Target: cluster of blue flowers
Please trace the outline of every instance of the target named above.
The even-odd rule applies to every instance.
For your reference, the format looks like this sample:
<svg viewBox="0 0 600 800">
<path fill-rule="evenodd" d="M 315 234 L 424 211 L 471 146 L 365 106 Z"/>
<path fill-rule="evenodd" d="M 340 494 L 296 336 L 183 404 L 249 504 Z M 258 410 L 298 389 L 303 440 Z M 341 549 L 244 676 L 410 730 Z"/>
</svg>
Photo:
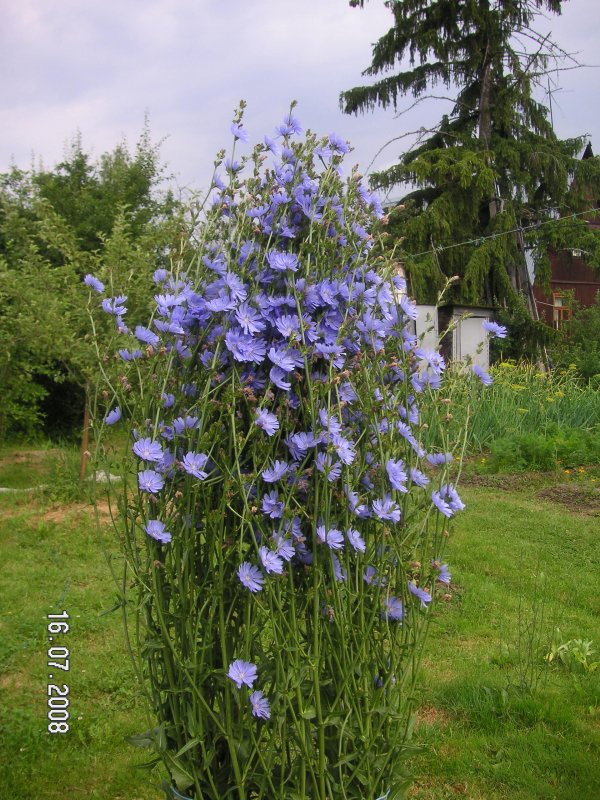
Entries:
<svg viewBox="0 0 600 800">
<path fill-rule="evenodd" d="M 242 181 L 243 162 L 225 162 L 226 178 L 214 177 L 206 226 L 212 233 L 201 251 L 197 272 L 155 271 L 155 307 L 149 326 L 127 327 L 127 296 L 103 297 L 101 305 L 127 343 L 118 351 L 123 362 L 169 359 L 174 375 L 185 375 L 185 383 L 158 389 L 159 424 L 140 421 L 132 451 L 138 462 L 138 488 L 149 499 L 148 516 L 166 493 L 172 501 L 180 489 L 239 475 L 237 507 L 242 514 L 250 507 L 254 522 L 235 569 L 235 578 L 250 594 L 258 594 L 292 568 L 304 573 L 316 560 L 329 564 L 333 581 L 345 583 L 351 563 L 359 567 L 365 583 L 387 589 L 377 594 L 381 620 L 402 622 L 410 598 L 423 609 L 430 603 L 435 582 L 450 583 L 447 565 L 434 560 L 429 568 L 396 582 L 400 549 L 393 538 L 416 508 L 448 519 L 465 507 L 446 474 L 453 455 L 445 452 L 426 452 L 420 441 L 420 397 L 440 389 L 446 365 L 439 353 L 420 348 L 415 333 L 416 309 L 401 275 L 372 268 L 372 225 L 384 215 L 379 201 L 353 173 L 344 186 L 341 161 L 349 146 L 333 133 L 319 143 L 295 141 L 302 128 L 292 113 L 254 152 L 255 175 Z M 234 395 L 244 442 L 236 472 L 207 447 L 197 449 L 201 436 L 210 437 L 209 407 L 201 404 L 207 385 L 215 399 L 225 388 Z M 238 688 L 255 683 L 256 666 L 236 659 L 227 672 Z M 142 526 L 148 536 L 165 546 L 176 536 L 161 519 L 146 518 Z M 270 714 L 268 700 L 257 690 L 250 698 L 253 715 L 267 720 Z M 317 484 L 325 486 L 330 500 L 326 511 L 311 516 Z M 106 287 L 89 274 L 84 283 L 102 295 Z M 231 128 L 238 145 L 248 138 L 238 121 Z M 119 406 L 104 418 L 108 426 L 122 419 Z M 486 323 L 488 332 L 502 337 L 506 332 L 494 323 Z M 266 158 L 274 159 L 266 170 L 257 169 Z M 219 429 L 217 436 L 238 436 Z"/>
</svg>

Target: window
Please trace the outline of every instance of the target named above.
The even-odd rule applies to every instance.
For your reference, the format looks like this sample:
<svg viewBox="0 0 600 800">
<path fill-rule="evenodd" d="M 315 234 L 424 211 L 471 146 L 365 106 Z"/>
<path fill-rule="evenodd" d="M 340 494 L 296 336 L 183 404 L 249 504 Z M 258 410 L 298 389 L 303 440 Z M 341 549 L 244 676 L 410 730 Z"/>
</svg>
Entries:
<svg viewBox="0 0 600 800">
<path fill-rule="evenodd" d="M 565 321 L 570 319 L 572 314 L 571 308 L 567 304 L 567 299 L 562 292 L 553 292 L 552 299 L 553 297 L 553 305 L 552 309 L 553 315 L 553 326 L 558 329 L 560 328 Z"/>
</svg>

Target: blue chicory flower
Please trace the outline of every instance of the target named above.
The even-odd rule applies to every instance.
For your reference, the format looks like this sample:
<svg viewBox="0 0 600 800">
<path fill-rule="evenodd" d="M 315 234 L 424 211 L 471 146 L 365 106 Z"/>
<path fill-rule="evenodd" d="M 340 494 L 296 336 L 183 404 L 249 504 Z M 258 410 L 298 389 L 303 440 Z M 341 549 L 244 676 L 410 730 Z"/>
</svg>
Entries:
<svg viewBox="0 0 600 800">
<path fill-rule="evenodd" d="M 240 581 L 250 592 L 255 593 L 261 591 L 265 580 L 260 570 L 255 566 L 247 562 L 243 562 L 237 570 L 237 574 Z"/>
<path fill-rule="evenodd" d="M 334 575 L 337 582 L 342 582 L 347 580 L 347 572 L 342 566 L 339 560 L 333 552 L 331 555 L 333 567 Z"/>
<path fill-rule="evenodd" d="M 160 340 L 158 336 L 147 328 L 140 325 L 135 327 L 135 335 L 138 340 L 156 347 L 159 344 Z"/>
<path fill-rule="evenodd" d="M 198 417 L 188 414 L 188 415 L 175 418 L 173 421 L 173 428 L 176 434 L 179 435 L 183 434 L 187 430 L 197 429 L 201 425 Z"/>
<path fill-rule="evenodd" d="M 170 408 L 174 406 L 175 402 L 175 397 L 173 393 L 163 393 L 161 397 L 162 397 L 163 405 L 164 408 Z"/>
<path fill-rule="evenodd" d="M 104 298 L 102 301 L 102 307 L 105 312 L 114 315 L 123 316 L 127 311 L 126 307 L 123 305 L 127 300 L 127 296 L 117 296 L 113 298 Z"/>
<path fill-rule="evenodd" d="M 275 546 L 275 553 L 281 558 L 286 561 L 290 561 L 295 555 L 295 550 L 291 541 L 277 532 L 272 533 Z"/>
<path fill-rule="evenodd" d="M 346 531 L 346 536 L 351 545 L 354 549 L 356 551 L 364 553 L 366 550 L 366 546 L 365 542 L 358 531 L 352 528 L 348 528 Z"/>
<path fill-rule="evenodd" d="M 275 326 L 280 334 L 287 339 L 295 339 L 299 338 L 300 330 L 300 322 L 299 317 L 295 314 L 283 314 L 275 320 Z"/>
<path fill-rule="evenodd" d="M 237 658 L 230 666 L 227 675 L 236 685 L 238 689 L 241 689 L 242 685 L 252 687 L 257 677 L 257 668 L 255 664 Z"/>
<path fill-rule="evenodd" d="M 236 159 L 232 160 L 228 158 L 224 161 L 224 166 L 227 172 L 235 173 L 240 171 L 244 167 Z"/>
<path fill-rule="evenodd" d="M 347 486 L 345 486 L 345 492 L 347 499 L 348 497 L 350 511 L 358 517 L 363 519 L 371 517 L 372 515 L 368 505 L 360 503 L 358 493 L 354 492 Z"/>
<path fill-rule="evenodd" d="M 291 389 L 291 384 L 286 378 L 287 372 L 281 368 L 277 366 L 273 366 L 269 373 L 269 377 L 272 382 L 279 388 L 287 392 Z"/>
<path fill-rule="evenodd" d="M 299 264 L 298 257 L 295 253 L 276 251 L 270 251 L 267 255 L 267 261 L 271 269 L 278 272 L 286 272 L 284 271 L 297 272 Z"/>
<path fill-rule="evenodd" d="M 355 444 L 346 438 L 338 434 L 335 434 L 331 436 L 334 448 L 341 462 L 347 465 L 351 465 L 354 461 L 356 457 L 356 451 Z"/>
<path fill-rule="evenodd" d="M 276 415 L 264 409 L 255 410 L 256 417 L 255 424 L 265 432 L 269 436 L 273 436 L 279 428 L 279 421 Z"/>
<path fill-rule="evenodd" d="M 130 351 L 126 349 L 119 349 L 118 352 L 119 356 L 125 361 L 127 362 L 138 359 L 143 357 L 143 352 L 139 349 L 134 350 Z"/>
<path fill-rule="evenodd" d="M 284 504 L 279 500 L 279 496 L 277 490 L 272 490 L 269 494 L 264 495 L 262 505 L 263 512 L 272 519 L 280 518 L 283 514 Z"/>
<path fill-rule="evenodd" d="M 278 156 L 279 152 L 276 142 L 272 139 L 266 135 L 264 137 L 264 144 L 267 149 L 271 151 L 273 155 Z"/>
<path fill-rule="evenodd" d="M 427 461 L 433 466 L 440 466 L 446 463 L 449 463 L 453 461 L 453 457 L 451 453 L 431 453 L 426 455 Z"/>
<path fill-rule="evenodd" d="M 319 419 L 323 427 L 329 436 L 340 435 L 342 432 L 342 424 L 335 416 L 329 415 L 326 409 L 320 409 L 319 414 Z"/>
<path fill-rule="evenodd" d="M 322 543 L 327 545 L 331 550 L 338 550 L 343 548 L 344 544 L 344 538 L 342 532 L 334 528 L 327 530 L 323 524 L 319 524 L 316 529 L 316 535 L 318 540 Z"/>
<path fill-rule="evenodd" d="M 410 476 L 412 483 L 424 489 L 429 483 L 429 478 L 422 472 L 413 466 L 410 470 Z"/>
<path fill-rule="evenodd" d="M 431 494 L 431 498 L 433 503 L 441 514 L 442 514 L 448 518 L 452 517 L 454 512 L 444 498 L 441 492 L 437 491 L 433 491 Z"/>
<path fill-rule="evenodd" d="M 386 463 L 386 469 L 392 488 L 403 493 L 407 493 L 408 489 L 405 484 L 408 479 L 404 463 L 401 459 L 397 460 L 389 459 Z"/>
<path fill-rule="evenodd" d="M 105 424 L 110 426 L 116 423 L 120 420 L 122 416 L 121 410 L 118 406 L 108 412 L 105 418 Z"/>
<path fill-rule="evenodd" d="M 208 456 L 204 454 L 190 451 L 182 458 L 181 464 L 186 473 L 200 480 L 204 480 L 207 476 L 207 472 L 203 470 L 208 460 Z"/>
<path fill-rule="evenodd" d="M 242 302 L 236 309 L 235 314 L 235 318 L 245 334 L 259 333 L 265 330 L 266 325 L 258 311 L 251 306 L 246 302 Z"/>
<path fill-rule="evenodd" d="M 236 123 L 232 123 L 230 127 L 231 132 L 235 138 L 243 142 L 248 142 L 249 138 L 247 131 L 243 128 L 241 124 Z"/>
<path fill-rule="evenodd" d="M 94 276 L 90 274 L 86 274 L 83 280 L 84 284 L 91 288 L 95 291 L 99 293 L 103 293 L 105 289 L 104 284 L 98 279 Z"/>
<path fill-rule="evenodd" d="M 507 328 L 492 321 L 486 320 L 482 321 L 482 326 L 486 332 L 488 332 L 492 337 L 501 338 L 505 338 L 507 335 Z"/>
<path fill-rule="evenodd" d="M 426 607 L 431 602 L 432 598 L 431 594 L 425 590 L 417 586 L 413 581 L 409 581 L 408 586 L 409 590 L 413 595 L 419 599 L 421 603 L 421 607 Z"/>
<path fill-rule="evenodd" d="M 488 386 L 492 384 L 493 380 L 489 373 L 484 370 L 481 366 L 477 365 L 473 365 L 472 370 L 475 375 L 481 382 L 484 386 Z"/>
<path fill-rule="evenodd" d="M 169 474 L 174 466 L 175 460 L 175 454 L 171 451 L 166 448 L 163 452 L 162 458 L 156 462 L 155 467 L 156 471 L 162 474 Z"/>
<path fill-rule="evenodd" d="M 225 342 L 226 346 L 233 356 L 235 360 L 242 362 L 250 362 L 259 364 L 264 360 L 266 353 L 266 344 L 264 340 L 245 334 L 241 331 L 229 330 L 225 337 Z"/>
<path fill-rule="evenodd" d="M 271 467 L 262 472 L 262 477 L 265 482 L 272 483 L 279 481 L 288 472 L 289 466 L 285 461 L 276 460 Z"/>
<path fill-rule="evenodd" d="M 163 457 L 163 450 L 160 445 L 149 438 L 145 437 L 135 442 L 132 449 L 135 455 L 144 461 L 159 462 Z"/>
<path fill-rule="evenodd" d="M 257 690 L 250 695 L 249 700 L 251 704 L 253 716 L 264 719 L 269 719 L 271 714 L 269 703 L 262 691 Z"/>
<path fill-rule="evenodd" d="M 434 491 L 431 496 L 434 504 L 443 515 L 449 518 L 455 513 L 464 509 L 465 505 L 461 500 L 452 484 L 446 484 L 440 487 L 439 491 Z"/>
<path fill-rule="evenodd" d="M 372 505 L 373 511 L 378 518 L 382 520 L 389 520 L 395 522 L 399 522 L 401 515 L 401 511 L 398 505 L 394 502 L 388 493 L 384 498 L 373 501 Z"/>
<path fill-rule="evenodd" d="M 138 484 L 141 491 L 153 494 L 157 494 L 164 486 L 164 479 L 159 473 L 153 470 L 145 470 L 138 473 Z"/>
<path fill-rule="evenodd" d="M 328 481 L 333 481 L 341 477 L 342 467 L 340 462 L 333 462 L 332 458 L 330 454 L 321 452 L 317 454 L 315 461 L 315 465 L 318 471 L 322 472 L 326 476 Z"/>
<path fill-rule="evenodd" d="M 378 574 L 376 569 L 372 565 L 368 565 L 365 570 L 363 576 L 364 582 L 370 585 L 376 585 L 383 584 L 382 580 L 378 578 Z"/>
<path fill-rule="evenodd" d="M 395 621 L 401 621 L 403 618 L 403 605 L 401 600 L 393 596 L 391 596 L 386 599 L 386 605 L 383 614 L 385 618 Z"/>
<path fill-rule="evenodd" d="M 285 373 L 291 372 L 298 366 L 302 364 L 301 360 L 298 356 L 298 352 L 291 348 L 284 347 L 272 347 L 267 354 L 270 361 L 277 367 Z"/>
<path fill-rule="evenodd" d="M 445 484 L 440 487 L 440 494 L 446 498 L 449 505 L 453 512 L 461 511 L 465 508 L 465 504 L 461 500 L 455 488 L 452 484 Z"/>
<path fill-rule="evenodd" d="M 282 574 L 283 570 L 283 559 L 276 553 L 264 546 L 259 547 L 259 556 L 263 567 L 266 573 Z"/>
<path fill-rule="evenodd" d="M 283 136 L 288 136 L 294 134 L 299 135 L 303 130 L 298 119 L 289 112 L 284 119 L 283 123 L 276 127 L 276 134 Z"/>
<path fill-rule="evenodd" d="M 438 573 L 436 577 L 437 581 L 446 585 L 449 585 L 451 581 L 451 573 L 450 575 L 448 564 L 442 563 L 439 560 L 435 559 L 432 562 L 432 566 Z"/>
<path fill-rule="evenodd" d="M 165 525 L 162 521 L 156 520 L 149 520 L 145 526 L 145 530 L 148 535 L 161 543 L 166 544 L 172 541 L 171 533 L 165 530 Z"/>
</svg>

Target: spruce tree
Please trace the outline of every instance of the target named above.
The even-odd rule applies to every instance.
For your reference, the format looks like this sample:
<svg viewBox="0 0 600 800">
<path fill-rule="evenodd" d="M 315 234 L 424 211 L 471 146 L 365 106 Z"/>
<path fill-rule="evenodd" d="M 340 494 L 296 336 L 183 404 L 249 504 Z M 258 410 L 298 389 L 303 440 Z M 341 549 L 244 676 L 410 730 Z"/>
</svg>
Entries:
<svg viewBox="0 0 600 800">
<path fill-rule="evenodd" d="M 460 276 L 452 289 L 454 301 L 521 307 L 530 290 L 524 248 L 533 254 L 537 282 L 548 281 L 548 245 L 585 248 L 589 263 L 600 267 L 600 243 L 585 221 L 590 215 L 573 216 L 591 207 L 600 195 L 600 158 L 580 159 L 584 138 L 560 140 L 554 132 L 548 107 L 540 99 L 540 86 L 550 71 L 577 66 L 575 60 L 548 37 L 535 30 L 536 19 L 542 11 L 560 15 L 564 0 L 389 0 L 385 4 L 393 15 L 393 27 L 373 46 L 373 61 L 363 75 L 380 77 L 376 82 L 341 93 L 341 107 L 348 114 L 368 111 L 378 106 L 397 110 L 400 99 L 412 94 L 415 105 L 442 84 L 452 103 L 450 112 L 391 168 L 371 175 L 372 186 L 389 190 L 397 185 L 412 187 L 390 218 L 389 228 L 400 248 L 414 294 L 420 302 L 435 302 L 438 290 L 449 276 Z M 363 0 L 352 0 L 351 6 L 363 5 Z M 556 221 L 568 214 L 568 221 Z"/>
</svg>

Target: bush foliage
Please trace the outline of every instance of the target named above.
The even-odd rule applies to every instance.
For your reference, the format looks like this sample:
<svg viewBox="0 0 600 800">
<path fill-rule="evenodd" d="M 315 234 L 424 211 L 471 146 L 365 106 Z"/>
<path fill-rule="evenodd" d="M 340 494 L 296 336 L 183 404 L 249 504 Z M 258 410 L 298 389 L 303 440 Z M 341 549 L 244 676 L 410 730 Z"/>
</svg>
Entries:
<svg viewBox="0 0 600 800">
<path fill-rule="evenodd" d="M 93 163 L 76 139 L 64 160 L 52 170 L 13 170 L 0 176 L 0 386 L 0 438 L 21 435 L 30 439 L 44 432 L 64 434 L 79 426 L 83 413 L 84 386 L 94 379 L 94 357 L 82 302 L 85 292 L 80 280 L 88 271 L 100 275 L 117 290 L 126 284 L 132 308 L 146 309 L 151 298 L 145 295 L 148 275 L 164 260 L 165 248 L 175 234 L 177 205 L 169 194 L 158 192 L 162 173 L 156 146 L 152 146 L 146 129 L 132 155 L 123 143 Z M 106 324 L 97 333 L 109 330 Z"/>
</svg>

